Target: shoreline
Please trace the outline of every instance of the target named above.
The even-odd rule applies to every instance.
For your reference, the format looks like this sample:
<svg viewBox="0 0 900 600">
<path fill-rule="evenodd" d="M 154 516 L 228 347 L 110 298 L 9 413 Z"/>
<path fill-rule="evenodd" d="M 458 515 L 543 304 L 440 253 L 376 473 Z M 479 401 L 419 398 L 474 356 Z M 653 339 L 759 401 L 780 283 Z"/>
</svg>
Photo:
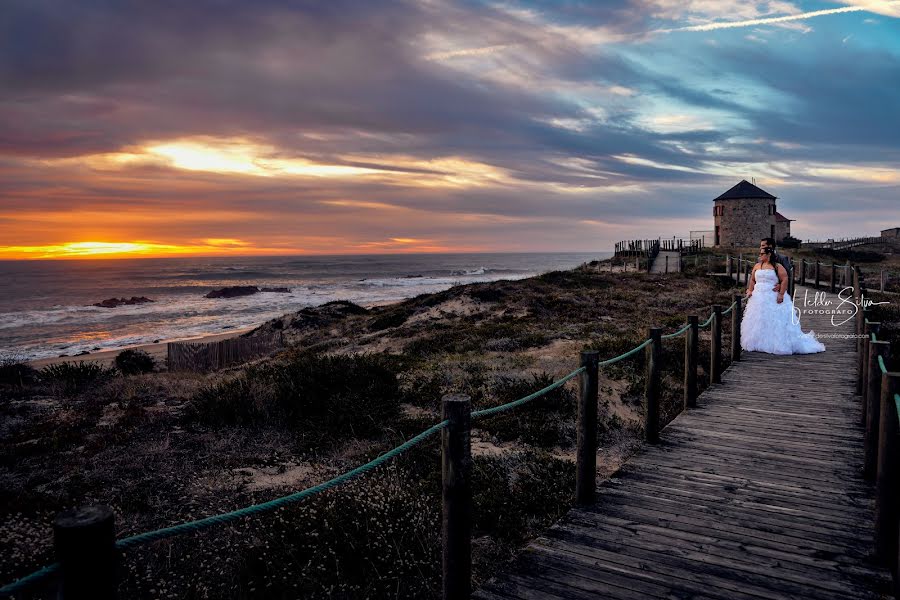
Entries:
<svg viewBox="0 0 900 600">
<path fill-rule="evenodd" d="M 233 330 L 223 333 L 207 334 L 186 338 L 176 338 L 135 345 L 124 346 L 120 348 L 96 351 L 89 354 L 67 356 L 47 357 L 25 361 L 26 364 L 36 369 L 57 364 L 83 362 L 93 362 L 105 367 L 114 366 L 116 356 L 124 350 L 141 350 L 150 355 L 158 365 L 164 365 L 167 354 L 167 343 L 179 342 L 209 343 L 234 338 L 258 328 L 271 320 L 271 319 L 253 325 Z M 405 301 L 404 300 L 380 301 L 371 302 L 359 305 L 367 309 L 391 305 Z M 282 318 L 293 313 L 285 313 L 278 318 Z"/>
<path fill-rule="evenodd" d="M 185 338 L 162 339 L 157 342 L 129 345 L 113 349 L 109 349 L 78 355 L 37 358 L 24 361 L 28 365 L 37 369 L 53 365 L 66 363 L 89 362 L 98 364 L 105 367 L 114 365 L 116 356 L 124 350 L 141 350 L 150 355 L 158 365 L 164 366 L 167 355 L 167 343 L 189 341 L 199 343 L 206 343 L 220 341 L 236 337 L 260 327 L 274 319 L 268 319 L 250 326 L 246 326 L 223 333 L 212 333 Z M 394 305 L 411 299 L 414 295 L 400 299 L 378 300 L 357 303 L 358 305 L 369 310 Z M 533 273 L 524 276 L 508 279 L 513 281 L 535 277 L 541 273 Z M 611 272 L 621 272 L 625 269 L 621 266 L 612 266 Z M 502 278 L 473 283 L 490 283 L 507 279 Z M 281 319 L 297 311 L 291 311 L 274 318 Z M 597 259 L 600 264 L 611 261 L 611 258 Z"/>
<path fill-rule="evenodd" d="M 105 367 L 114 366 L 116 356 L 124 350 L 140 350 L 146 352 L 160 365 L 164 365 L 167 354 L 167 344 L 173 342 L 184 342 L 209 343 L 237 337 L 256 328 L 260 325 L 232 330 L 225 333 L 211 334 L 195 337 L 164 340 L 157 342 L 122 347 L 117 349 L 103 350 L 88 354 L 68 356 L 51 357 L 29 360 L 26 364 L 37 369 L 57 364 L 79 362 L 93 362 Z"/>
</svg>

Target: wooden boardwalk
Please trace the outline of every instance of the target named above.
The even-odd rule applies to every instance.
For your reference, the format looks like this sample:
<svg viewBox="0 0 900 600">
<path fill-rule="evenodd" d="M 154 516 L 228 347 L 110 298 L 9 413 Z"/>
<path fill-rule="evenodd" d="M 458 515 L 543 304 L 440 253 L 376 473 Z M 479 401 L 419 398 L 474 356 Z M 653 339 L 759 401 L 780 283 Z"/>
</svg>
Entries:
<svg viewBox="0 0 900 600">
<path fill-rule="evenodd" d="M 873 491 L 862 476 L 863 450 L 859 397 L 855 395 L 855 339 L 820 338 L 828 350 L 820 354 L 781 356 L 747 352 L 723 374 L 722 383 L 711 386 L 700 396 L 697 408 L 679 416 L 662 431 L 660 445 L 642 448 L 618 473 L 598 486 L 598 501 L 592 506 L 573 509 L 557 524 L 531 543 L 505 573 L 486 583 L 472 596 L 483 600 L 520 599 L 769 599 L 790 600 L 803 598 L 833 600 L 889 597 L 890 575 L 873 565 Z M 853 335 L 853 320 L 834 328 L 828 314 L 804 314 L 800 321 L 805 332 Z M 800 309 L 805 288 L 798 286 L 796 306 Z"/>
<path fill-rule="evenodd" d="M 674 273 L 680 271 L 680 261 L 683 259 L 678 251 L 667 251 L 661 250 L 655 258 L 651 266 L 650 273 Z M 665 262 L 668 258 L 668 264 Z"/>
</svg>

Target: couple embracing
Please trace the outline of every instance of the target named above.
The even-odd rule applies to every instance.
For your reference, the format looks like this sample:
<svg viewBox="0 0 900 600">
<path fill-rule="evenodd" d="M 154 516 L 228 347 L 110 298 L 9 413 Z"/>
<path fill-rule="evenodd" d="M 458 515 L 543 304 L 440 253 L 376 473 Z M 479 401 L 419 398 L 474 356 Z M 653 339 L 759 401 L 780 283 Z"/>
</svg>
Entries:
<svg viewBox="0 0 900 600">
<path fill-rule="evenodd" d="M 748 298 L 741 325 L 741 346 L 743 350 L 763 352 L 781 355 L 815 353 L 825 351 L 825 346 L 817 340 L 813 332 L 803 333 L 800 327 L 798 310 L 794 307 L 791 297 L 787 292 L 789 272 L 791 265 L 789 257 L 776 253 L 774 238 L 763 238 L 760 243 L 759 258 L 750 275 L 746 294 Z"/>
</svg>

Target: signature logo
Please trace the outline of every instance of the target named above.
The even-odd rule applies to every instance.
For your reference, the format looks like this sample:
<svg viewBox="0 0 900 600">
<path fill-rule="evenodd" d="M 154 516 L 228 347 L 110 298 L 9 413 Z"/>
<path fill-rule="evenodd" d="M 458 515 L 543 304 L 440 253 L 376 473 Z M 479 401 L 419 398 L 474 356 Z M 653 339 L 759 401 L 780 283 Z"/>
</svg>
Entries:
<svg viewBox="0 0 900 600">
<path fill-rule="evenodd" d="M 812 309 L 827 309 L 831 314 L 831 324 L 838 327 L 854 318 L 860 309 L 878 305 L 889 304 L 889 301 L 876 302 L 866 297 L 861 293 L 858 302 L 853 296 L 853 287 L 849 286 L 842 289 L 837 295 L 839 302 L 835 306 L 835 301 L 829 298 L 826 292 L 816 291 L 811 301 L 809 297 L 809 290 L 804 290 L 803 304 L 804 308 L 812 307 Z M 800 310 L 795 303 L 797 298 L 792 298 L 793 318 L 797 319 L 795 324 L 799 323 Z M 844 320 L 837 322 L 836 318 L 847 316 Z"/>
</svg>

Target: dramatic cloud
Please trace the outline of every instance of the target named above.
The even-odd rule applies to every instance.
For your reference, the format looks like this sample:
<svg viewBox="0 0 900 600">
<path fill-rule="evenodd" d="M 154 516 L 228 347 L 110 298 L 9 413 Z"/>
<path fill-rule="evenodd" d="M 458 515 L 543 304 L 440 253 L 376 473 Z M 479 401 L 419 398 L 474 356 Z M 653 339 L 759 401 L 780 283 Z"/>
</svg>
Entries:
<svg viewBox="0 0 900 600">
<path fill-rule="evenodd" d="M 608 249 L 618 238 L 681 235 L 711 226 L 711 199 L 742 178 L 751 178 L 780 198 L 780 207 L 803 237 L 870 234 L 896 211 L 900 91 L 889 82 L 900 81 L 900 2 L 868 0 L 825 7 L 785 1 L 623 0 L 618 2 L 480 1 L 310 2 L 280 0 L 125 3 L 114 1 L 6 0 L 0 19 L 0 258 L 117 254 L 204 254 Z M 847 211 L 848 197 L 866 210 Z"/>
</svg>

